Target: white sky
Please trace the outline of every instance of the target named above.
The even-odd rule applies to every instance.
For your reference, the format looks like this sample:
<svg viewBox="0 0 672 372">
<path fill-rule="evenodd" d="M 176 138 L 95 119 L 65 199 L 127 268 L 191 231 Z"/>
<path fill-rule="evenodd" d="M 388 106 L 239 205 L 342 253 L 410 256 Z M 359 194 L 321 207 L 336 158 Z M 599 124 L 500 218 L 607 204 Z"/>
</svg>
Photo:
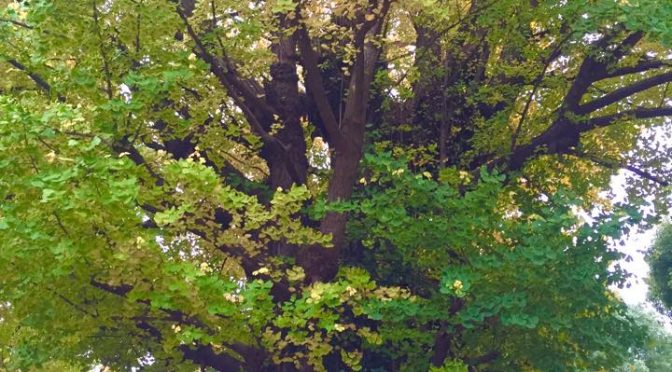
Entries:
<svg viewBox="0 0 672 372">
<path fill-rule="evenodd" d="M 672 319 L 669 318 L 657 312 L 647 300 L 648 286 L 645 281 L 649 272 L 649 268 L 644 259 L 644 255 L 641 251 L 650 247 L 654 240 L 655 236 L 655 228 L 644 233 L 634 234 L 626 239 L 626 244 L 619 250 L 632 256 L 633 260 L 630 262 L 621 261 L 621 264 L 626 270 L 634 275 L 630 280 L 630 287 L 621 289 L 616 288 L 616 292 L 619 293 L 625 303 L 632 307 L 639 307 L 643 308 L 657 320 L 667 332 L 672 332 Z"/>
<path fill-rule="evenodd" d="M 656 229 L 655 228 L 645 231 L 631 234 L 624 239 L 625 245 L 621 246 L 617 246 L 619 250 L 632 258 L 629 263 L 625 259 L 620 261 L 621 266 L 633 276 L 629 280 L 630 286 L 621 289 L 613 288 L 621 297 L 625 303 L 632 307 L 642 307 L 659 321 L 668 332 L 672 332 L 672 319 L 666 317 L 657 312 L 647 300 L 648 286 L 646 282 L 649 272 L 649 267 L 644 258 L 646 252 L 654 242 L 656 234 Z M 611 186 L 617 200 L 625 198 L 625 171 L 621 171 L 618 175 L 612 177 Z"/>
<path fill-rule="evenodd" d="M 634 275 L 630 280 L 630 287 L 616 290 L 622 297 L 625 302 L 630 305 L 637 305 L 646 302 L 648 287 L 644 280 L 648 275 L 649 269 L 647 264 L 644 259 L 643 251 L 649 248 L 655 237 L 655 228 L 642 233 L 634 234 L 628 237 L 624 246 L 620 247 L 620 251 L 634 258 L 630 263 L 623 260 L 620 262 L 622 267 Z"/>
<path fill-rule="evenodd" d="M 644 253 L 651 245 L 655 237 L 655 228 L 644 232 L 631 234 L 625 238 L 625 246 L 616 245 L 621 252 L 632 257 L 632 261 L 621 260 L 620 265 L 627 271 L 634 275 L 629 281 L 630 287 L 616 290 L 627 304 L 632 305 L 645 304 L 648 290 L 648 286 L 645 281 L 648 275 L 649 269 L 648 265 L 644 259 Z M 621 170 L 618 175 L 612 177 L 611 186 L 615 196 L 615 201 L 625 200 L 625 171 Z"/>
<path fill-rule="evenodd" d="M 648 290 L 648 286 L 644 280 L 648 277 L 649 269 L 648 265 L 644 259 L 644 255 L 654 242 L 656 234 L 656 229 L 652 229 L 647 231 L 633 234 L 625 238 L 625 245 L 617 248 L 622 252 L 632 257 L 632 261 L 627 263 L 624 259 L 620 262 L 621 266 L 633 275 L 630 281 L 630 287 L 616 290 L 627 304 L 632 305 L 645 305 Z M 645 129 L 645 133 L 640 140 L 649 142 L 653 141 L 663 148 L 668 148 L 672 147 L 672 138 L 670 135 L 670 120 L 666 120 L 665 124 Z M 618 174 L 612 177 L 611 182 L 611 188 L 615 196 L 614 201 L 625 201 L 626 197 L 626 175 L 629 171 L 621 170 Z"/>
</svg>

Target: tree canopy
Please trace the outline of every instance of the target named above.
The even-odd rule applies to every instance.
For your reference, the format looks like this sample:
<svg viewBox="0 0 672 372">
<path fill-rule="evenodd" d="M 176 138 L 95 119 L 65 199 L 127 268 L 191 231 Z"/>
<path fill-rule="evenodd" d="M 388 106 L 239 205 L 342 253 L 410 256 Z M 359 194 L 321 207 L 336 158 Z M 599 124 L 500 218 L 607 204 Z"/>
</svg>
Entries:
<svg viewBox="0 0 672 372">
<path fill-rule="evenodd" d="M 624 257 L 614 245 L 630 229 L 648 226 L 668 209 L 670 150 L 665 127 L 672 110 L 669 88 L 672 78 L 672 2 L 660 0 L 249 0 L 0 0 L 0 266 L 0 364 L 7 370 L 78 370 L 100 364 L 112 369 L 258 371 L 322 370 L 411 371 L 523 371 L 606 370 L 620 366 L 648 337 L 611 288 L 625 285 L 629 275 L 617 264 Z M 617 203 L 609 191 L 610 176 L 627 171 L 627 197 Z"/>
<path fill-rule="evenodd" d="M 647 254 L 646 259 L 650 267 L 650 273 L 648 281 L 650 290 L 648 294 L 650 300 L 655 306 L 658 311 L 664 314 L 672 315 L 672 225 L 666 223 L 658 230 L 653 246 Z"/>
<path fill-rule="evenodd" d="M 633 308 L 633 316 L 637 322 L 648 329 L 648 334 L 643 344 L 634 350 L 632 359 L 613 370 L 619 372 L 658 372 L 669 371 L 672 367 L 672 335 L 668 329 L 666 329 L 660 320 L 655 318 L 657 314 L 642 308 Z"/>
</svg>

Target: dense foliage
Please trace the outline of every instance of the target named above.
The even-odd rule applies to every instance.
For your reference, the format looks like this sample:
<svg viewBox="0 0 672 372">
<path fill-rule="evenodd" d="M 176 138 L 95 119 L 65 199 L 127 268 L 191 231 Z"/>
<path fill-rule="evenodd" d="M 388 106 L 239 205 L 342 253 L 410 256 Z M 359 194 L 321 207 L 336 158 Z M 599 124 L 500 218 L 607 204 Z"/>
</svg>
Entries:
<svg viewBox="0 0 672 372">
<path fill-rule="evenodd" d="M 633 358 L 617 368 L 613 370 L 616 372 L 662 372 L 672 370 L 672 333 L 670 332 L 669 323 L 667 328 L 662 321 L 656 318 L 656 314 L 641 308 L 634 308 L 633 313 L 636 322 L 648 329 L 645 342 L 632 353 Z"/>
<path fill-rule="evenodd" d="M 648 282 L 649 286 L 649 299 L 661 313 L 672 315 L 672 226 L 668 223 L 659 228 L 654 244 L 648 252 L 646 258 L 650 268 L 650 273 Z"/>
<path fill-rule="evenodd" d="M 0 359 L 4 370 L 77 370 L 100 364 L 116 370 L 213 370 L 522 371 L 599 370 L 617 368 L 647 340 L 646 331 L 611 290 L 628 279 L 616 261 L 624 258 L 613 245 L 633 226 L 645 227 L 667 208 L 669 156 L 662 129 L 672 109 L 669 99 L 672 2 L 659 0 L 493 0 L 179 0 L 0 0 L 0 241 Z M 610 177 L 623 168 L 628 174 L 627 197 L 617 204 L 608 192 Z"/>
</svg>

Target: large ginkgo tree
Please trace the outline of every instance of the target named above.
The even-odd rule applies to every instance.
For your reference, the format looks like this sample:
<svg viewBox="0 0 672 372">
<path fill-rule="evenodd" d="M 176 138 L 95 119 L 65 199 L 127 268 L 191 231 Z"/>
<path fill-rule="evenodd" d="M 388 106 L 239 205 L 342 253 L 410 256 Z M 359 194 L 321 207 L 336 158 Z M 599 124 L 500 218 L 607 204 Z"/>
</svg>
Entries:
<svg viewBox="0 0 672 372">
<path fill-rule="evenodd" d="M 0 369 L 62 371 L 104 367 L 113 370 L 330 371 L 523 371 L 606 370 L 620 365 L 647 338 L 613 290 L 627 281 L 616 245 L 624 232 L 649 225 L 666 212 L 670 147 L 665 119 L 672 114 L 672 2 L 661 0 L 48 0 L 0 1 Z M 626 189 L 618 199 L 609 193 L 610 177 L 620 171 L 627 176 Z"/>
</svg>

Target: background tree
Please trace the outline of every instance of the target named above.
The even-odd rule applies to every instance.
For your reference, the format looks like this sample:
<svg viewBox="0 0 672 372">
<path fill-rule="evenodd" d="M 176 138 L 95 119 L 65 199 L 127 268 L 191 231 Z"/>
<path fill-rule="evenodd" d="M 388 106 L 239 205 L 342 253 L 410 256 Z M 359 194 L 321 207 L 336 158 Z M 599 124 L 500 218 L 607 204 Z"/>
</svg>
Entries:
<svg viewBox="0 0 672 372">
<path fill-rule="evenodd" d="M 235 1 L 224 0 L 4 1 L 0 16 L 0 55 L 5 74 L 0 86 L 0 262 L 6 269 L 0 276 L 0 349 L 6 369 L 26 369 L 58 363 L 76 368 L 97 363 L 119 369 L 192 370 L 197 367 L 221 370 L 447 370 L 592 370 L 614 368 L 646 337 L 608 286 L 623 285 L 627 275 L 614 263 L 622 257 L 611 244 L 630 228 L 651 223 L 644 196 L 654 196 L 658 213 L 665 213 L 669 151 L 658 130 L 672 112 L 668 97 L 672 4 L 655 0 L 570 2 L 517 0 L 451 0 Z M 607 194 L 610 176 L 621 168 L 631 173 L 626 203 L 613 203 Z"/>
<path fill-rule="evenodd" d="M 653 372 L 670 370 L 672 367 L 672 336 L 661 320 L 656 318 L 656 314 L 640 308 L 633 309 L 635 320 L 647 328 L 648 335 L 646 341 L 642 347 L 634 351 L 632 359 L 627 362 L 622 366 L 614 370 L 616 371 Z"/>
<path fill-rule="evenodd" d="M 659 228 L 653 246 L 647 254 L 646 260 L 650 267 L 650 274 L 648 282 L 649 286 L 649 298 L 659 312 L 670 315 L 672 310 L 672 290 L 671 286 L 672 276 L 672 226 L 665 224 Z"/>
</svg>

